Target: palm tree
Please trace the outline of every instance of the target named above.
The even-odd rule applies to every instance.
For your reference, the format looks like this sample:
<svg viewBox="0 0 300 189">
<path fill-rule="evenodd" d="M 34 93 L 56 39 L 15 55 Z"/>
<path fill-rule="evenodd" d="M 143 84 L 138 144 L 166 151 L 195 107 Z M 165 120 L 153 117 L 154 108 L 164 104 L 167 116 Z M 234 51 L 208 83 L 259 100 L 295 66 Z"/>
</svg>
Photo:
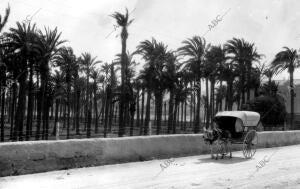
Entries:
<svg viewBox="0 0 300 189">
<path fill-rule="evenodd" d="M 177 111 L 178 107 L 180 103 L 184 103 L 187 99 L 188 95 L 189 94 L 191 90 L 188 86 L 186 78 L 184 77 L 185 75 L 185 71 L 180 71 L 178 72 L 177 73 L 177 78 L 175 82 L 174 92 L 175 96 L 174 101 L 175 106 L 174 110 L 173 127 L 173 134 L 177 133 L 176 132 L 176 123 L 177 117 L 176 119 Z M 179 117 L 178 118 L 179 120 Z"/>
<path fill-rule="evenodd" d="M 200 119 L 200 115 L 201 87 L 201 79 L 203 75 L 203 69 L 202 71 L 204 61 L 205 49 L 207 48 L 205 39 L 200 37 L 201 36 L 194 36 L 193 38 L 183 41 L 183 46 L 178 49 L 180 55 L 189 58 L 186 62 L 186 68 L 188 68 L 193 74 L 195 83 L 194 88 L 196 89 L 197 93 L 197 108 L 195 118 L 195 123 L 194 132 L 197 133 L 199 132 L 201 120 Z"/>
<path fill-rule="evenodd" d="M 52 132 L 55 137 L 56 134 L 58 118 L 58 113 L 59 107 L 61 103 L 63 98 L 64 98 L 65 90 L 64 82 L 65 80 L 65 76 L 63 72 L 59 72 L 58 70 L 55 70 L 54 74 L 51 78 L 52 82 L 54 86 L 55 94 L 55 112 L 54 125 L 53 132 Z"/>
<path fill-rule="evenodd" d="M 45 119 L 49 113 L 49 107 L 47 106 L 48 102 L 47 103 L 46 93 L 50 75 L 50 63 L 59 51 L 59 46 L 66 42 L 65 40 L 60 40 L 61 33 L 58 33 L 57 29 L 56 27 L 53 31 L 49 28 L 45 28 L 44 34 L 40 29 L 39 34 L 39 39 L 38 43 L 39 47 L 39 56 L 40 56 L 37 68 L 40 74 L 41 78 L 40 98 L 38 102 L 38 112 L 37 133 L 36 138 L 39 139 L 40 125 L 41 115 L 43 111 L 43 135 L 47 140 L 48 134 L 48 127 L 45 126 L 48 125 L 48 121 L 46 120 Z"/>
<path fill-rule="evenodd" d="M 209 114 L 210 112 L 210 116 L 211 122 L 216 110 L 214 109 L 215 103 L 215 97 L 214 99 L 215 93 L 215 86 L 216 80 L 218 76 L 220 73 L 218 72 L 222 71 L 224 62 L 226 61 L 225 53 L 224 49 L 220 46 L 211 46 L 208 50 L 205 56 L 206 62 L 205 60 L 204 69 L 204 74 L 210 81 L 211 85 L 210 96 L 211 96 L 210 101 L 210 109 L 207 114 L 207 123 L 206 127 L 208 127 L 209 121 Z"/>
<path fill-rule="evenodd" d="M 165 79 L 166 85 L 168 89 L 170 94 L 169 97 L 168 124 L 168 133 L 170 133 L 173 127 L 174 121 L 174 110 L 175 90 L 176 84 L 178 77 L 178 72 L 180 68 L 180 65 L 177 64 L 177 58 L 174 53 L 170 53 L 167 60 L 166 65 Z"/>
<path fill-rule="evenodd" d="M 94 103 L 94 107 L 95 121 L 95 133 L 98 133 L 98 103 L 97 104 L 98 95 L 97 90 L 98 92 L 98 83 L 101 83 L 102 80 L 103 82 L 102 75 L 100 75 L 100 71 L 99 70 L 94 68 L 95 69 L 91 70 L 91 78 L 93 79 L 93 83 L 92 88 L 93 88 L 93 92 L 94 100 L 93 98 Z"/>
<path fill-rule="evenodd" d="M 54 58 L 55 65 L 60 67 L 60 68 L 65 75 L 65 79 L 67 86 L 67 139 L 69 139 L 70 135 L 70 100 L 71 86 L 72 76 L 75 70 L 77 62 L 76 61 L 76 57 L 73 52 L 73 49 L 70 47 L 62 47 Z"/>
<path fill-rule="evenodd" d="M 268 83 L 271 83 L 272 81 L 272 79 L 275 73 L 273 68 L 272 70 L 272 67 L 270 67 L 268 68 L 263 71 L 263 75 L 267 77 L 268 79 Z"/>
<path fill-rule="evenodd" d="M 235 78 L 239 75 L 238 70 L 233 63 L 234 62 L 227 62 L 229 63 L 225 63 L 222 69 L 222 76 L 224 80 L 225 80 L 227 85 L 226 94 L 225 109 L 228 110 L 232 110 L 233 102 L 233 95 L 234 95 L 233 91 L 233 87 Z"/>
<path fill-rule="evenodd" d="M 30 76 L 30 85 L 32 84 L 33 70 L 33 65 L 36 60 L 38 52 L 39 47 L 37 44 L 38 40 L 38 36 L 36 30 L 35 23 L 34 25 L 28 24 L 29 25 L 23 24 L 22 25 L 17 21 L 17 28 L 10 28 L 10 32 L 6 36 L 12 40 L 8 44 L 14 48 L 15 56 L 19 57 L 18 63 L 18 68 L 20 71 L 20 76 L 18 77 L 18 81 L 20 85 L 18 99 L 18 105 L 15 119 L 16 123 L 14 131 L 15 135 L 17 132 L 20 140 L 23 140 L 23 123 L 25 111 L 26 95 L 26 89 L 25 84 L 26 86 L 27 72 L 27 68 L 29 68 Z M 30 96 L 33 94 L 29 94 L 29 98 Z"/>
<path fill-rule="evenodd" d="M 1 84 L 1 88 L 3 87 L 4 81 L 10 81 L 12 85 L 12 89 L 10 91 L 10 107 L 8 111 L 9 113 L 9 121 L 11 126 L 10 131 L 10 139 L 12 140 L 14 136 L 13 137 L 14 131 L 13 133 L 15 126 L 14 128 L 15 122 L 14 124 L 15 112 L 15 108 L 17 92 L 17 86 L 16 81 L 21 74 L 19 62 L 19 56 L 15 56 L 15 48 L 12 44 L 12 39 L 7 36 L 8 35 L 3 35 L 1 38 L 1 58 L 2 62 L 1 67 L 2 67 Z M 1 122 L 1 127 L 4 131 L 4 121 L 3 124 Z M 2 89 L 2 97 L 4 92 Z M 6 87 L 6 82 L 5 85 Z"/>
<path fill-rule="evenodd" d="M 282 51 L 281 51 L 275 55 L 275 59 L 274 59 L 271 64 L 272 66 L 272 70 L 273 68 L 276 74 L 277 74 L 285 70 L 287 70 L 290 75 L 290 87 L 291 105 L 291 111 L 290 124 L 291 128 L 293 127 L 294 113 L 294 99 L 295 95 L 294 88 L 294 72 L 296 68 L 300 67 L 299 56 L 296 50 L 291 48 L 286 47 L 282 47 L 285 49 Z"/>
<path fill-rule="evenodd" d="M 91 132 L 91 119 L 90 121 L 91 115 L 91 104 L 92 106 L 89 96 L 90 96 L 89 89 L 89 82 L 90 74 L 91 70 L 95 69 L 95 66 L 99 63 L 101 63 L 101 61 L 96 61 L 97 57 L 92 57 L 90 53 L 83 53 L 82 56 L 80 63 L 81 69 L 85 72 L 86 78 L 86 103 L 85 105 L 87 121 L 87 136 L 89 139 Z"/>
<path fill-rule="evenodd" d="M 226 97 L 226 86 L 222 85 L 220 85 L 218 89 L 217 87 L 216 94 L 216 112 L 224 110 L 223 109 L 223 103 L 222 103 L 224 98 Z"/>
<path fill-rule="evenodd" d="M 137 111 L 136 118 L 136 127 L 138 128 L 140 127 L 141 129 L 140 125 L 142 125 L 140 121 L 140 92 L 142 88 L 142 81 L 138 78 L 137 77 L 134 81 L 134 87 L 136 91 L 136 107 Z"/>
<path fill-rule="evenodd" d="M 126 44 L 128 36 L 128 32 L 127 29 L 129 25 L 134 21 L 132 20 L 130 20 L 129 17 L 128 11 L 126 8 L 126 13 L 124 14 L 118 13 L 120 12 L 115 12 L 112 16 L 116 21 L 119 27 L 120 26 L 122 28 L 121 35 L 121 42 L 122 46 L 121 57 L 121 92 L 120 97 L 119 116 L 119 135 L 120 137 L 123 136 L 124 132 L 123 124 L 124 114 L 125 93 L 125 85 L 124 87 L 125 81 L 125 71 L 127 67 L 126 62 L 127 64 L 126 55 Z"/>
<path fill-rule="evenodd" d="M 145 69 L 144 68 L 145 73 L 150 80 L 149 85 L 149 92 L 153 92 L 155 97 L 156 112 L 157 120 L 157 131 L 156 129 L 157 134 L 160 134 L 161 126 L 162 110 L 163 100 L 163 96 L 166 88 L 164 69 L 169 55 L 170 55 L 167 50 L 167 46 L 162 43 L 163 42 L 158 42 L 153 38 L 151 41 L 147 40 L 146 41 L 142 41 L 138 47 L 137 48 L 137 53 L 141 54 L 146 62 Z"/>
<path fill-rule="evenodd" d="M 136 70 L 135 72 L 136 67 L 138 64 L 137 62 L 133 60 L 133 56 L 135 53 L 130 54 L 128 51 L 126 54 L 126 62 L 125 77 L 125 81 L 124 85 L 125 85 L 124 89 L 125 103 L 124 102 L 125 112 L 123 121 L 126 125 L 131 119 L 131 123 L 133 123 L 133 116 L 129 116 L 129 114 L 134 114 L 135 108 L 133 108 L 133 107 L 135 103 L 134 97 L 135 95 L 133 91 L 134 86 L 134 82 L 133 78 L 135 77 Z M 123 57 L 119 54 L 118 53 L 117 58 L 114 62 L 115 64 L 120 65 L 121 65 L 121 57 Z M 131 131 L 133 131 L 133 124 L 130 125 L 132 126 L 130 130 Z M 132 118 L 130 119 L 126 119 L 130 117 Z"/>
<path fill-rule="evenodd" d="M 4 90 L 5 89 L 1 90 L 3 85 L 4 86 L 5 81 L 4 77 L 5 78 L 6 67 L 4 63 L 2 61 L 2 59 L 1 59 L 4 54 L 2 54 L 2 50 L 0 48 L 1 53 L 0 58 L 0 77 L 1 75 L 0 84 L 0 90 L 1 108 L 1 141 L 4 141 L 4 110 L 5 98 L 5 94 Z M 1 14 L 0 17 L 0 36 L 2 30 L 6 24 L 7 23 L 10 12 L 10 8 L 9 5 L 6 9 L 5 16 L 2 18 Z M 2 41 L 1 43 L 3 43 Z"/>
<path fill-rule="evenodd" d="M 258 54 L 255 48 L 253 43 L 249 43 L 243 39 L 232 38 L 234 39 L 228 41 L 225 45 L 226 52 L 229 59 L 235 64 L 238 69 L 239 67 L 241 85 L 243 86 L 240 91 L 242 96 L 242 104 L 246 103 L 245 102 L 245 90 L 247 90 L 247 101 L 251 100 L 250 99 L 250 88 L 247 86 L 250 84 L 252 63 L 256 61 L 256 62 L 260 59 L 262 55 Z"/>
<path fill-rule="evenodd" d="M 258 95 L 258 90 L 261 85 L 261 81 L 263 73 L 263 70 L 261 68 L 257 67 L 251 69 L 251 77 L 249 83 L 249 87 L 250 89 L 254 89 L 254 96 L 257 97 Z"/>
<path fill-rule="evenodd" d="M 139 77 L 142 81 L 144 87 L 147 93 L 146 100 L 145 118 L 144 122 L 143 120 L 144 125 L 143 134 L 147 136 L 149 124 L 150 118 L 150 106 L 151 98 L 153 91 L 153 86 L 154 84 L 151 79 L 152 77 L 152 72 L 150 69 L 150 67 L 144 67 L 144 69 L 140 72 Z M 144 103 L 142 98 L 142 100 L 142 106 Z"/>
</svg>

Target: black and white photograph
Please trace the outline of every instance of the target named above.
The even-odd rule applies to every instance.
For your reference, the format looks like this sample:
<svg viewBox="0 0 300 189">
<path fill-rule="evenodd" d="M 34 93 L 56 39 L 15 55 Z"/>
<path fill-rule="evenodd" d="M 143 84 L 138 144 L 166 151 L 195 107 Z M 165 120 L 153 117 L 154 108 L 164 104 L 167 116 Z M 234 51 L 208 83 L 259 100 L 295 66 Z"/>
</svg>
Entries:
<svg viewBox="0 0 300 189">
<path fill-rule="evenodd" d="M 0 189 L 300 189 L 300 1 L 293 0 L 85 0 L 0 0 Z"/>
</svg>

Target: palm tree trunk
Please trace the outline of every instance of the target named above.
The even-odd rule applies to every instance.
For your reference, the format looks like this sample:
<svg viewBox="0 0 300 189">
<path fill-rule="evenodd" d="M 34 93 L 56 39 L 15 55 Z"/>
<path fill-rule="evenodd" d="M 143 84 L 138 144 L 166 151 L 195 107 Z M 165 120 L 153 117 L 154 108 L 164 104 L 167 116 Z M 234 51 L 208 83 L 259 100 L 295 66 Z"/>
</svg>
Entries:
<svg viewBox="0 0 300 189">
<path fill-rule="evenodd" d="M 114 103 L 111 102 L 109 108 L 110 112 L 109 113 L 109 125 L 108 132 L 111 132 L 112 131 L 112 127 L 114 114 L 114 108 L 115 110 L 114 106 L 115 108 Z"/>
<path fill-rule="evenodd" d="M 104 136 L 106 139 L 107 129 L 109 114 L 109 107 L 111 103 L 110 102 L 110 90 L 111 90 L 109 85 L 108 84 L 106 91 L 106 98 L 105 109 L 105 113 L 104 128 Z"/>
<path fill-rule="evenodd" d="M 150 118 L 150 110 L 151 96 L 151 92 L 148 91 L 147 95 L 146 106 L 146 115 L 144 125 L 144 135 L 147 135 L 148 131 L 149 124 Z"/>
<path fill-rule="evenodd" d="M 22 74 L 24 75 L 20 78 L 20 85 L 18 97 L 18 104 L 16 113 L 15 117 L 16 123 L 14 133 L 15 133 L 14 136 L 16 137 L 18 135 L 20 141 L 24 140 L 23 139 L 23 123 L 25 111 L 26 93 L 26 86 L 25 88 L 26 82 L 26 74 Z M 13 138 L 16 140 L 18 138 Z"/>
<path fill-rule="evenodd" d="M 166 132 L 170 133 L 172 129 L 173 125 L 173 118 L 174 112 L 173 108 L 174 104 L 174 94 L 173 90 L 170 90 L 169 106 L 168 121 L 168 131 Z"/>
<path fill-rule="evenodd" d="M 158 135 L 160 134 L 161 126 L 162 110 L 163 99 L 162 95 L 163 96 L 162 92 L 159 92 L 159 94 L 157 94 L 156 99 L 156 104 L 157 112 L 156 110 L 157 117 L 156 115 L 157 121 L 157 126 L 156 124 L 157 128 L 156 133 Z"/>
<path fill-rule="evenodd" d="M 243 79 L 241 79 L 242 87 L 241 91 L 242 95 L 242 102 L 241 103 L 242 105 L 245 104 L 245 85 L 244 87 L 245 81 L 244 76 L 240 77 Z"/>
<path fill-rule="evenodd" d="M 211 119 L 210 117 L 211 122 L 212 122 L 215 112 L 215 94 L 214 90 L 215 86 L 215 81 L 216 80 L 212 79 L 211 84 L 211 98 L 210 102 L 211 106 Z"/>
<path fill-rule="evenodd" d="M 12 105 L 11 112 L 11 118 L 10 123 L 11 121 L 10 135 L 10 139 L 13 140 L 16 136 L 14 132 L 15 125 L 14 120 L 15 116 L 16 98 L 17 89 L 17 85 L 18 84 L 14 83 L 12 85 L 12 103 L 11 107 Z"/>
<path fill-rule="evenodd" d="M 130 136 L 133 136 L 134 124 L 134 111 L 130 111 Z"/>
<path fill-rule="evenodd" d="M 90 103 L 87 114 L 87 138 L 90 138 L 91 136 L 91 118 L 92 114 L 91 109 L 92 108 Z"/>
<path fill-rule="evenodd" d="M 178 104 L 180 103 L 176 102 L 175 103 L 174 114 L 173 118 L 173 122 L 172 126 L 173 124 L 172 130 L 173 128 L 173 132 L 171 133 L 176 134 L 176 124 L 177 116 Z"/>
<path fill-rule="evenodd" d="M 119 129 L 118 136 L 121 137 L 124 135 L 124 121 L 123 123 L 124 118 L 125 114 L 124 116 L 125 100 L 125 79 L 126 81 L 125 73 L 127 61 L 126 58 L 126 43 L 128 35 L 127 32 L 127 28 L 125 27 L 122 28 L 121 39 L 122 44 L 121 63 L 121 92 L 120 97 L 119 116 Z"/>
<path fill-rule="evenodd" d="M 66 114 L 67 108 L 67 102 L 64 102 L 63 105 L 63 110 L 62 108 L 63 116 L 62 114 L 63 124 L 63 129 L 67 128 L 66 127 L 66 116 L 67 112 Z"/>
<path fill-rule="evenodd" d="M 97 95 L 96 97 L 97 93 L 97 87 L 95 82 L 94 84 L 94 104 L 95 118 L 95 133 L 98 133 L 98 112 L 97 99 Z"/>
<path fill-rule="evenodd" d="M 58 117 L 59 103 L 59 99 L 56 99 L 55 102 L 55 111 L 54 124 L 53 133 L 52 131 L 53 134 L 51 135 L 56 136 L 57 132 L 56 134 L 57 128 Z"/>
<path fill-rule="evenodd" d="M 30 129 L 32 126 L 33 107 L 33 69 L 31 64 L 30 71 L 29 79 L 28 92 L 28 100 L 27 111 L 26 134 L 26 140 L 28 141 L 30 138 Z"/>
<path fill-rule="evenodd" d="M 48 140 L 49 130 L 49 111 L 50 107 L 49 100 L 46 100 L 46 104 L 47 103 L 45 106 L 44 115 L 44 126 L 45 124 L 44 129 L 45 127 L 44 138 L 46 140 Z"/>
<path fill-rule="evenodd" d="M 48 74 L 47 72 L 43 72 L 42 74 L 41 72 L 41 78 L 42 94 L 41 111 L 43 112 L 42 121 L 43 128 L 42 133 L 42 138 L 45 139 L 47 132 L 48 134 L 47 127 L 47 120 L 46 120 L 49 113 L 48 104 L 47 94 L 48 82 Z"/>
<path fill-rule="evenodd" d="M 182 102 L 181 105 L 181 121 L 180 126 L 181 124 L 181 130 L 183 130 L 183 125 L 184 121 L 183 123 L 184 110 L 183 112 L 184 108 L 184 102 Z"/>
<path fill-rule="evenodd" d="M 70 137 L 70 95 L 71 87 L 69 81 L 67 84 L 67 139 L 71 138 Z"/>
<path fill-rule="evenodd" d="M 247 102 L 251 101 L 250 100 L 250 87 L 251 73 L 251 64 L 248 63 L 247 66 L 248 64 L 247 69 L 247 85 L 246 83 L 247 89 Z"/>
<path fill-rule="evenodd" d="M 210 125 L 209 119 L 210 121 L 210 116 L 209 101 L 209 91 L 208 82 L 208 78 L 205 79 L 206 89 L 206 128 L 209 128 L 209 123 Z"/>
<path fill-rule="evenodd" d="M 184 131 L 186 131 L 186 127 L 187 113 L 187 102 L 185 99 L 184 106 L 184 129 L 183 127 Z"/>
<path fill-rule="evenodd" d="M 228 102 L 229 100 L 228 105 L 228 110 L 232 110 L 233 102 L 233 81 L 230 81 L 229 84 L 229 88 L 228 99 L 229 99 Z"/>
<path fill-rule="evenodd" d="M 224 99 L 220 98 L 219 109 L 219 111 L 222 111 L 223 109 L 223 100 Z M 222 91 L 223 86 L 223 82 L 221 79 L 220 84 L 220 88 Z M 222 94 L 222 96 L 223 96 L 223 95 Z"/>
<path fill-rule="evenodd" d="M 140 92 L 138 88 L 137 92 L 136 103 L 137 112 L 136 121 L 136 127 L 138 128 L 140 124 L 140 105 L 139 100 L 140 102 L 139 97 Z"/>
<path fill-rule="evenodd" d="M 199 133 L 200 129 L 201 122 L 200 115 L 201 99 L 201 78 L 198 83 L 199 88 L 197 88 L 197 106 L 196 104 L 197 108 L 195 116 L 194 114 L 195 118 L 195 122 L 194 133 Z M 195 102 L 195 98 L 194 96 L 194 100 Z"/>
<path fill-rule="evenodd" d="M 144 134 L 143 133 L 144 118 L 144 103 L 145 95 L 145 91 L 146 90 L 142 89 L 142 100 L 141 104 L 142 102 L 141 111 L 141 120 L 140 131 L 140 135 Z"/>
<path fill-rule="evenodd" d="M 152 100 L 152 104 L 154 108 L 154 120 L 151 121 L 153 121 L 152 124 L 157 124 L 156 122 L 157 118 L 157 111 L 156 98 Z M 156 125 L 152 125 L 154 126 Z M 150 116 L 153 114 L 149 113 L 152 114 Z M 151 120 L 151 117 L 150 118 Z"/>
<path fill-rule="evenodd" d="M 193 121 L 193 94 L 191 94 L 190 107 L 189 105 L 190 111 L 190 127 L 192 128 L 193 123 L 192 125 Z"/>
<path fill-rule="evenodd" d="M 292 70 L 290 73 L 290 87 L 291 103 L 291 110 L 290 125 L 290 129 L 293 129 L 294 115 L 294 96 L 295 98 L 294 89 L 294 73 Z"/>
<path fill-rule="evenodd" d="M 76 118 L 76 135 L 80 135 L 80 120 L 79 118 L 80 114 L 79 116 L 80 112 L 80 91 L 78 88 L 76 92 L 77 93 L 76 96 L 76 110 L 75 114 Z"/>
<path fill-rule="evenodd" d="M 5 89 L 1 90 L 1 87 L 0 89 L 0 94 L 2 94 L 1 97 L 2 95 L 1 100 L 1 142 L 5 141 L 4 140 L 4 114 L 5 98 Z"/>
<path fill-rule="evenodd" d="M 167 124 L 167 107 L 166 109 L 167 105 L 165 101 L 163 107 L 164 105 L 163 109 L 164 107 L 164 124 L 162 125 L 166 126 Z"/>
</svg>

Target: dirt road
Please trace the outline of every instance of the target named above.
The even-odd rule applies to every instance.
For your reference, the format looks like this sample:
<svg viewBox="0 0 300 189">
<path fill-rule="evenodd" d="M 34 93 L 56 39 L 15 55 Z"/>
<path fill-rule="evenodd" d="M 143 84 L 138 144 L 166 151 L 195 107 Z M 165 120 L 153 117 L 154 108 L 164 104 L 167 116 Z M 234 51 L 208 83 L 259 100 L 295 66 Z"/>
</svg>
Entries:
<svg viewBox="0 0 300 189">
<path fill-rule="evenodd" d="M 19 176 L 5 177 L 0 178 L 0 189 L 99 189 L 161 189 L 186 189 L 209 188 L 252 188 L 257 189 L 262 188 L 267 189 L 272 188 L 300 188 L 300 145 L 289 146 L 277 148 L 259 149 L 252 160 L 243 159 L 242 152 L 233 152 L 233 159 L 212 160 L 209 155 L 192 156 L 188 157 L 132 163 L 85 168 L 51 172 Z"/>
</svg>

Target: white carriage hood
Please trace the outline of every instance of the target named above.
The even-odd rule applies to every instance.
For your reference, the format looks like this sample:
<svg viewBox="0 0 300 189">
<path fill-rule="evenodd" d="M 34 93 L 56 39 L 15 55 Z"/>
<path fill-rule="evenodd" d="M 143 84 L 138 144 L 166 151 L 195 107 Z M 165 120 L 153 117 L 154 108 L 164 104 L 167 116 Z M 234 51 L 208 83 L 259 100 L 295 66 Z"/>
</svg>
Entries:
<svg viewBox="0 0 300 189">
<path fill-rule="evenodd" d="M 256 112 L 250 111 L 224 111 L 222 112 L 218 112 L 215 117 L 219 117 L 226 116 L 240 118 L 242 121 L 244 126 L 257 126 L 260 120 L 260 114 Z"/>
</svg>

